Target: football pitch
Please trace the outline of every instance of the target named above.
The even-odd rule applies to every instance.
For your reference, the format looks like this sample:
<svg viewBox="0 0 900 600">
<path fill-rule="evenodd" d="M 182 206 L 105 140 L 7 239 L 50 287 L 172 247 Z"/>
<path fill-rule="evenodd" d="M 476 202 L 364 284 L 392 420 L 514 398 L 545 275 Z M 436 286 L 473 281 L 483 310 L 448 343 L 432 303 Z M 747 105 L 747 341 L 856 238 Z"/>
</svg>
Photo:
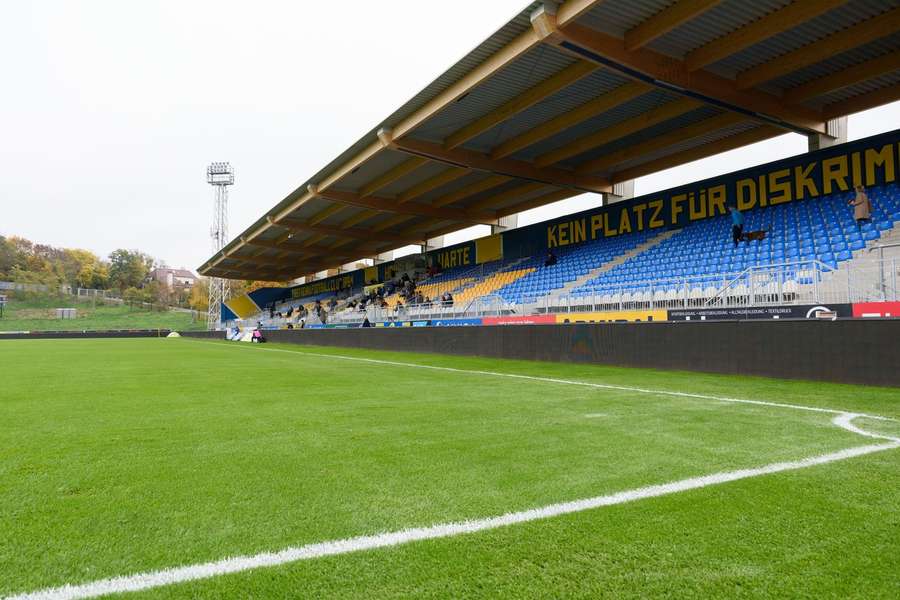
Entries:
<svg viewBox="0 0 900 600">
<path fill-rule="evenodd" d="M 900 598 L 900 391 L 893 389 L 607 367 L 312 347 L 240 344 L 183 339 L 0 341 L 0 598 L 84 598 L 109 594 L 133 598 L 308 597 L 399 598 L 721 597 Z"/>
</svg>

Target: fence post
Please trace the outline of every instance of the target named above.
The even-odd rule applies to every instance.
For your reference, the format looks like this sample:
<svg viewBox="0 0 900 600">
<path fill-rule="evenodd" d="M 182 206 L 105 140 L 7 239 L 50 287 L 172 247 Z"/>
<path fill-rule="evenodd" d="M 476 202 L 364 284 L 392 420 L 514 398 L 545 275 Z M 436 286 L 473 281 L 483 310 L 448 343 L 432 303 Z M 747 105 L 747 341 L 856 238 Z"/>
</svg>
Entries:
<svg viewBox="0 0 900 600">
<path fill-rule="evenodd" d="M 897 290 L 897 259 L 892 257 L 891 262 L 891 288 L 894 292 L 893 301 L 896 302 L 898 297 Z"/>
<path fill-rule="evenodd" d="M 821 300 L 819 290 L 819 276 L 820 274 L 819 267 L 816 263 L 813 270 L 814 280 L 814 294 L 816 299 L 815 303 L 817 304 L 821 303 Z"/>
</svg>

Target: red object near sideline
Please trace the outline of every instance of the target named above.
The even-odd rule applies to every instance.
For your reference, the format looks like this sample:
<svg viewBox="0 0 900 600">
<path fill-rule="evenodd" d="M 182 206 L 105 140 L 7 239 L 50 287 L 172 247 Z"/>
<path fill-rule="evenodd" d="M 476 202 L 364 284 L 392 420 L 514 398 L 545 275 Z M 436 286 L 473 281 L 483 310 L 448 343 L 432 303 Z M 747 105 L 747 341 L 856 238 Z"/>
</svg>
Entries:
<svg viewBox="0 0 900 600">
<path fill-rule="evenodd" d="M 900 318 L 900 302 L 870 302 L 866 303 L 859 303 L 853 304 L 853 316 L 856 318 L 862 317 L 863 318 L 896 317 Z"/>
</svg>

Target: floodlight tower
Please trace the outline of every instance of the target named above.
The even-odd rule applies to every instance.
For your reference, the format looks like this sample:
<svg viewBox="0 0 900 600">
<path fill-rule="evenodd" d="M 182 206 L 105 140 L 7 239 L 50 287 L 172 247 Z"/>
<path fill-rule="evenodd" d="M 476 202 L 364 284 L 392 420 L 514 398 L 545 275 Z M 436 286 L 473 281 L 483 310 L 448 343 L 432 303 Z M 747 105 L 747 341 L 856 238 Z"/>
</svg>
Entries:
<svg viewBox="0 0 900 600">
<path fill-rule="evenodd" d="M 213 220 L 210 230 L 212 245 L 213 255 L 217 254 L 224 248 L 228 241 L 228 186 L 234 185 L 234 170 L 228 162 L 213 162 L 207 169 L 207 182 L 214 187 L 215 192 Z M 207 325 L 210 330 L 216 329 L 220 325 L 221 315 L 221 304 L 229 298 L 229 284 L 227 279 L 219 278 L 210 278 L 209 286 Z"/>
</svg>

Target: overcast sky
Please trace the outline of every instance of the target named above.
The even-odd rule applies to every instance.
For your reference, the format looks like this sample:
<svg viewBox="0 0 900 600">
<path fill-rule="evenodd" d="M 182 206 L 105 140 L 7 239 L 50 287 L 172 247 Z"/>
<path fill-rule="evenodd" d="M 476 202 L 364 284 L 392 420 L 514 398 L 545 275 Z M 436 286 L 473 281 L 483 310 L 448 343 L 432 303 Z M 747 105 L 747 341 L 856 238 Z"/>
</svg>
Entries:
<svg viewBox="0 0 900 600">
<path fill-rule="evenodd" d="M 508 20 L 526 4 L 526 0 L 422 0 L 297 2 L 54 0 L 4 1 L 0 32 L 0 235 L 16 235 L 58 246 L 87 248 L 103 256 L 119 247 L 142 249 L 173 266 L 197 267 L 211 254 L 208 233 L 213 194 L 205 181 L 205 166 L 212 161 L 229 160 L 237 171 L 230 204 L 231 236 L 235 236 Z M 805 138 L 791 135 L 637 181 L 638 195 L 806 151 Z M 850 119 L 851 139 L 895 128 L 900 121 L 900 103 Z M 523 214 L 520 225 L 595 205 L 596 198 L 587 197 Z"/>
</svg>

